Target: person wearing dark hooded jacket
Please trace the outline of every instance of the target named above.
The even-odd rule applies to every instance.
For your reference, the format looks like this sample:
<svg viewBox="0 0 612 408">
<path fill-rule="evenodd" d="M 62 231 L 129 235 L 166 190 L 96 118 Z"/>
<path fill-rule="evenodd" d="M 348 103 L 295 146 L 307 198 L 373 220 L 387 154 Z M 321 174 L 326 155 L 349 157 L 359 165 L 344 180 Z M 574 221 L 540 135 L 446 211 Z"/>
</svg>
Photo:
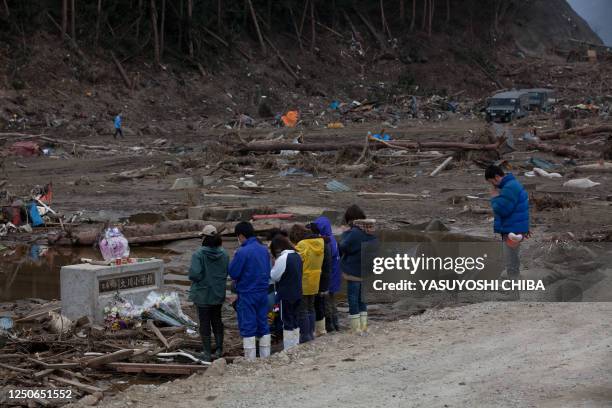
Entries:
<svg viewBox="0 0 612 408">
<path fill-rule="evenodd" d="M 324 216 L 320 216 L 312 223 L 317 225 L 321 235 L 329 245 L 331 253 L 331 267 L 330 271 L 328 293 L 325 302 L 325 326 L 327 332 L 335 331 L 339 331 L 339 324 L 336 297 L 341 288 L 342 274 L 340 268 L 340 257 L 338 244 L 333 234 L 330 220 Z"/>
<path fill-rule="evenodd" d="M 326 301 L 328 296 L 329 290 L 330 277 L 332 268 L 332 252 L 330 238 L 322 236 L 318 223 L 313 222 L 307 226 L 312 232 L 314 236 L 318 236 L 324 239 L 324 253 L 318 292 L 315 296 L 315 336 L 321 336 L 327 334 L 326 325 L 326 317 L 325 313 L 326 307 Z"/>
<path fill-rule="evenodd" d="M 341 256 L 340 265 L 344 277 L 347 283 L 347 297 L 349 305 L 349 316 L 352 332 L 356 334 L 363 335 L 367 334 L 368 327 L 368 323 L 367 305 L 364 301 L 362 289 L 362 245 L 378 239 L 373 234 L 374 220 L 366 219 L 365 213 L 356 205 L 352 205 L 345 211 L 345 222 L 351 228 L 342 233 L 339 244 L 340 256 Z"/>
<path fill-rule="evenodd" d="M 222 246 L 222 240 L 214 226 L 206 225 L 203 231 L 204 238 L 202 245 L 192 256 L 188 277 L 192 283 L 189 294 L 189 299 L 196 305 L 198 312 L 200 333 L 203 347 L 201 358 L 205 361 L 211 361 L 211 327 L 215 338 L 216 348 L 214 358 L 220 358 L 223 353 L 224 326 L 221 317 L 221 308 L 226 296 L 226 288 L 229 260 L 229 256 Z"/>
</svg>

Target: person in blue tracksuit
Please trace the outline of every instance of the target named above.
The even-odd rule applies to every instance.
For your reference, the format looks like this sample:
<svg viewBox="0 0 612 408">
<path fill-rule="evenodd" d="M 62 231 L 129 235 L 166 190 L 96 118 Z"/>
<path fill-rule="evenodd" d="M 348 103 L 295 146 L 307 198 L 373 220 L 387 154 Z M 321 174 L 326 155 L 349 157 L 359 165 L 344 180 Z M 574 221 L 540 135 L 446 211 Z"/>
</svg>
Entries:
<svg viewBox="0 0 612 408">
<path fill-rule="evenodd" d="M 499 166 L 491 165 L 485 170 L 485 178 L 492 186 L 490 203 L 494 213 L 494 232 L 502 235 L 503 243 L 503 255 L 507 274 L 509 279 L 518 279 L 520 272 L 520 241 L 509 239 L 515 236 L 525 237 L 529 235 L 529 199 L 528 194 L 518 180 L 510 173 L 506 174 Z"/>
<path fill-rule="evenodd" d="M 122 130 L 122 115 L 123 114 L 119 113 L 115 116 L 114 121 L 114 126 L 115 130 L 114 137 L 116 139 L 118 135 L 124 138 Z"/>
<path fill-rule="evenodd" d="M 335 331 L 339 331 L 339 326 L 336 295 L 340 290 L 341 286 L 342 274 L 340 270 L 340 256 L 337 242 L 333 234 L 330 220 L 324 216 L 316 218 L 313 224 L 317 225 L 320 234 L 325 240 L 326 245 L 329 245 L 331 252 L 331 272 L 329 278 L 328 294 L 325 303 L 325 324 L 327 332 Z"/>
<path fill-rule="evenodd" d="M 275 261 L 271 271 L 271 280 L 275 282 L 276 296 L 280 303 L 282 326 L 283 324 L 283 339 L 284 349 L 288 349 L 295 346 L 299 343 L 299 313 L 302 295 L 302 260 L 299 254 L 295 250 L 288 238 L 278 235 L 271 241 L 271 251 Z"/>
<path fill-rule="evenodd" d="M 268 300 L 268 287 L 270 278 L 271 262 L 268 250 L 256 237 L 252 224 L 245 222 L 240 222 L 235 227 L 235 233 L 241 245 L 235 254 L 229 266 L 229 275 L 235 282 L 236 291 L 238 295 L 237 308 L 237 315 L 240 334 L 243 339 L 244 352 L 247 359 L 256 359 L 256 337 L 260 337 L 259 346 L 259 353 L 262 358 L 270 356 L 271 338 L 267 315 L 269 309 Z"/>
</svg>

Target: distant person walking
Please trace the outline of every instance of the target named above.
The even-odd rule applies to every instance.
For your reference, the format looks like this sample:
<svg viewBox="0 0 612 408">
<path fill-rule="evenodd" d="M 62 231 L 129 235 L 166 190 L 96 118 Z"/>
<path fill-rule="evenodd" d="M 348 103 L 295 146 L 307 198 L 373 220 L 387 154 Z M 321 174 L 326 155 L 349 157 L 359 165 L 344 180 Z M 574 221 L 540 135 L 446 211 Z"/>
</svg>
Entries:
<svg viewBox="0 0 612 408">
<path fill-rule="evenodd" d="M 119 113 L 115 116 L 114 121 L 114 126 L 115 130 L 114 137 L 116 139 L 118 135 L 123 138 L 124 136 L 122 130 L 122 115 L 123 114 Z"/>
<path fill-rule="evenodd" d="M 503 256 L 508 279 L 518 280 L 520 273 L 520 243 L 529 233 L 529 201 L 527 192 L 514 176 L 510 173 L 506 174 L 499 166 L 491 165 L 485 170 L 485 179 L 493 186 L 490 203 L 494 213 L 494 232 L 501 234 L 503 242 Z"/>
</svg>

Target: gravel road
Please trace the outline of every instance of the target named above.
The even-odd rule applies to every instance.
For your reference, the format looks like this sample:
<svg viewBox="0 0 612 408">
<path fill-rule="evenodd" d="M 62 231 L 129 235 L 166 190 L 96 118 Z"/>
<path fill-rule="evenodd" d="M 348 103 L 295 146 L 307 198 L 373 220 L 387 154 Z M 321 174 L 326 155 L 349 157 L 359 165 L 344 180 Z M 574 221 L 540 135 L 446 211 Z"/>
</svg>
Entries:
<svg viewBox="0 0 612 408">
<path fill-rule="evenodd" d="M 248 362 L 243 361 L 227 366 L 222 376 L 198 375 L 158 386 L 138 385 L 100 402 L 101 407 L 250 407 L 337 407 L 604 407 L 612 407 L 612 303 L 512 303 L 498 302 L 435 310 L 400 321 L 373 323 L 369 337 L 354 337 L 348 333 L 324 336 L 289 353 L 282 352 L 274 355 L 268 361 Z"/>
</svg>

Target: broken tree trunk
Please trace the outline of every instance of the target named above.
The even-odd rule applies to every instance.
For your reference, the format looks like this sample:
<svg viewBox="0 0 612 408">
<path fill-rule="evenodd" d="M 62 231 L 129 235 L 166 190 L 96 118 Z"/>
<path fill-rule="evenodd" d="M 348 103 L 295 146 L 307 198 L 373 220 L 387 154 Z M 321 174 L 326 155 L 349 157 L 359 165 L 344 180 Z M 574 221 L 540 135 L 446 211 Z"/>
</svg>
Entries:
<svg viewBox="0 0 612 408">
<path fill-rule="evenodd" d="M 309 143 L 297 144 L 285 141 L 256 141 L 237 147 L 237 151 L 242 153 L 251 152 L 267 152 L 284 150 L 305 151 L 334 151 L 348 148 L 357 149 L 363 149 L 365 144 L 357 142 L 329 143 Z M 370 148 L 392 148 L 404 150 L 418 150 L 437 149 L 460 150 L 494 151 L 499 147 L 499 143 L 491 144 L 476 144 L 456 142 L 418 142 L 394 141 L 391 143 L 370 139 Z"/>
<path fill-rule="evenodd" d="M 545 143 L 533 142 L 529 144 L 529 148 L 534 148 L 542 151 L 554 153 L 558 155 L 576 158 L 599 158 L 601 153 L 592 151 L 580 150 L 572 146 L 564 145 L 554 145 Z"/>
<path fill-rule="evenodd" d="M 601 162 L 599 163 L 592 164 L 577 166 L 575 167 L 576 172 L 587 173 L 612 173 L 612 163 L 608 162 Z"/>
<path fill-rule="evenodd" d="M 81 148 L 93 150 L 100 150 L 109 151 L 114 149 L 108 146 L 96 145 L 87 145 L 79 143 L 61 139 L 52 138 L 44 136 L 37 136 L 36 138 L 52 143 L 56 144 L 60 144 L 73 146 L 77 146 Z"/>
<path fill-rule="evenodd" d="M 363 198 L 375 199 L 379 199 L 390 198 L 394 199 L 417 200 L 423 197 L 416 194 L 406 193 L 402 193 L 384 192 L 380 193 L 372 192 L 360 192 L 356 195 Z"/>
<path fill-rule="evenodd" d="M 250 10 L 251 16 L 253 20 L 256 31 L 261 48 L 263 53 L 266 54 L 267 50 L 266 51 L 266 46 L 260 29 L 256 13 L 251 0 L 247 0 Z"/>
<path fill-rule="evenodd" d="M 156 7 L 155 0 L 151 0 L 150 4 L 150 8 L 151 26 L 153 31 L 154 43 L 154 53 L 155 63 L 158 67 L 161 61 L 160 52 L 160 48 L 159 35 L 157 23 L 157 11 Z"/>
<path fill-rule="evenodd" d="M 364 15 L 356 10 L 355 11 L 357 15 L 368 29 L 380 45 L 381 49 L 385 50 L 387 47 L 387 45 L 383 37 L 379 34 L 375 28 Z"/>
<path fill-rule="evenodd" d="M 301 37 L 295 16 L 292 8 L 290 4 L 289 6 L 288 6 L 293 26 L 294 30 L 295 30 L 298 41 L 299 46 L 301 51 L 303 51 L 304 50 Z"/>
<path fill-rule="evenodd" d="M 612 126 L 606 125 L 591 127 L 587 127 L 575 128 L 548 133 L 542 134 L 537 136 L 542 140 L 549 140 L 560 139 L 564 136 L 568 135 L 587 136 L 593 135 L 601 133 L 612 133 Z"/>
<path fill-rule="evenodd" d="M 299 81 L 299 77 L 297 73 L 295 73 L 291 67 L 283 57 L 280 53 L 279 51 L 269 39 L 268 37 L 264 37 L 265 40 L 275 52 L 277 57 L 283 66 L 290 75 L 297 81 Z"/>
<path fill-rule="evenodd" d="M 311 16 L 310 14 L 311 22 L 311 44 L 310 51 L 314 53 L 316 46 L 316 34 L 315 13 L 315 0 L 310 0 L 310 10 Z"/>
<path fill-rule="evenodd" d="M 131 81 L 128 76 L 121 63 L 117 58 L 113 52 L 111 50 L 111 56 L 118 70 L 128 89 L 132 89 L 132 85 Z"/>
</svg>

